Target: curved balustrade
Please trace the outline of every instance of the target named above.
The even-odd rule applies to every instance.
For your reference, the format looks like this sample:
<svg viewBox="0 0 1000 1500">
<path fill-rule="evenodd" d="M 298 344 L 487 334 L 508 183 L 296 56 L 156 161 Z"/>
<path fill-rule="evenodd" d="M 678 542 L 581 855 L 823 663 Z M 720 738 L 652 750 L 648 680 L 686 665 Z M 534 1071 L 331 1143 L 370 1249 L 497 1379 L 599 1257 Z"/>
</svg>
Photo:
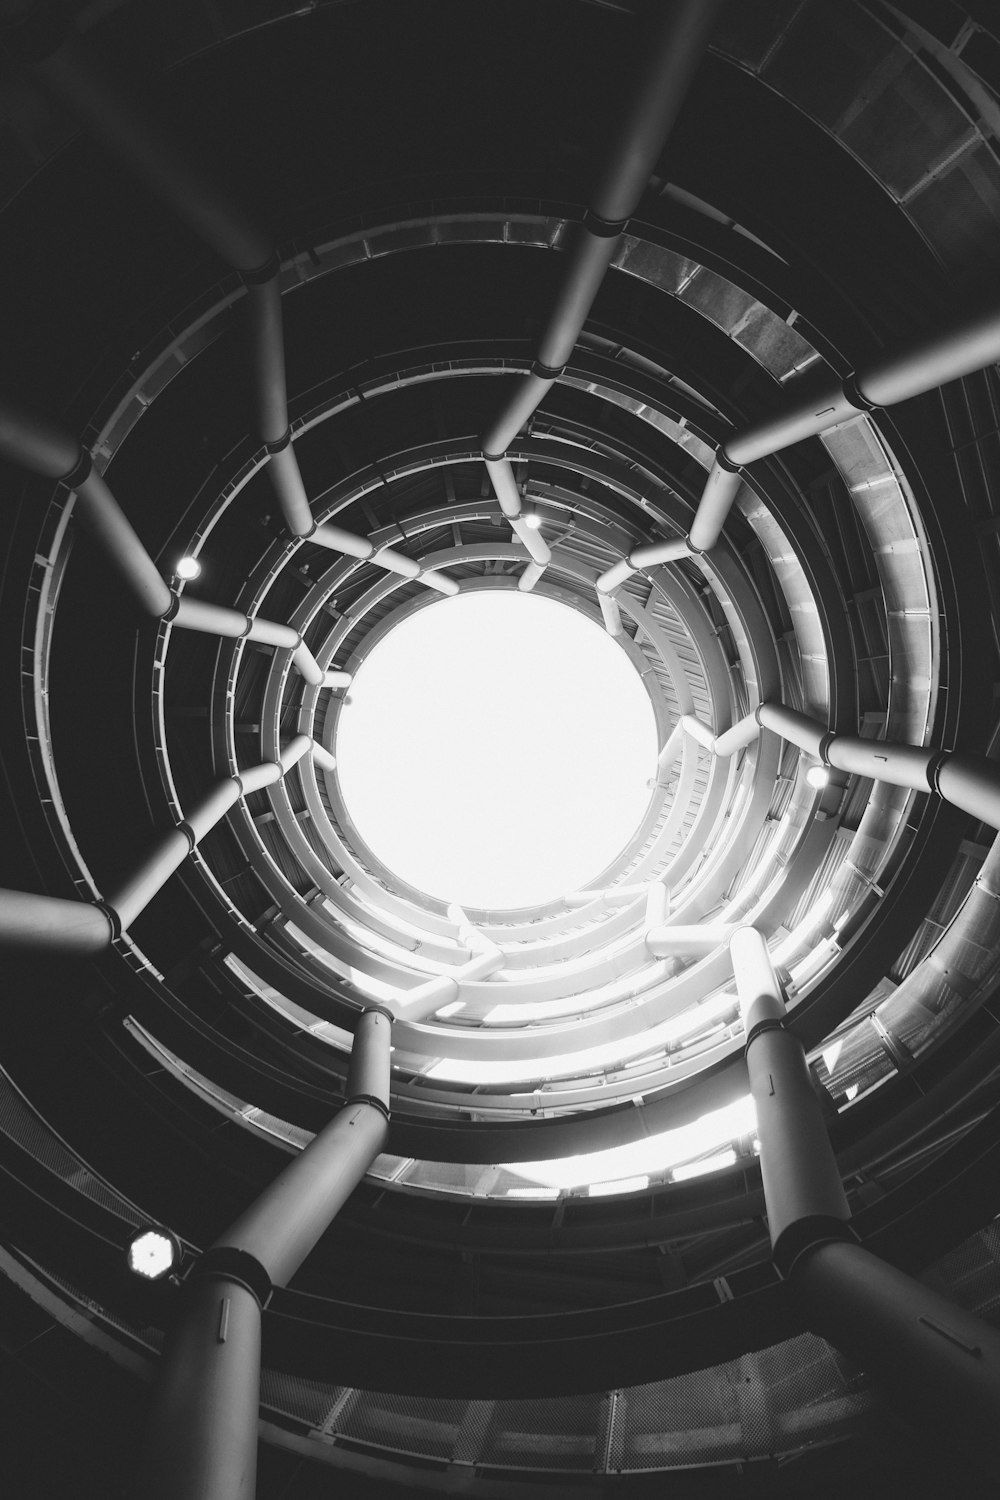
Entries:
<svg viewBox="0 0 1000 1500">
<path fill-rule="evenodd" d="M 309 752 L 323 769 L 334 770 L 336 758 L 306 735 L 300 735 L 285 748 L 278 763 L 266 762 L 220 781 L 190 809 L 178 826 L 163 836 L 137 868 L 99 903 L 90 907 L 60 898 L 7 890 L 0 892 L 0 947 L 51 953 L 97 953 L 130 926 L 205 835 L 228 814 L 240 798 L 277 782 Z"/>
<path fill-rule="evenodd" d="M 596 179 L 587 213 L 578 230 L 557 297 L 538 342 L 531 373 L 518 379 L 500 412 L 480 437 L 485 465 L 504 515 L 508 517 L 536 566 L 543 567 L 549 562 L 545 543 L 520 522 L 521 496 L 506 450 L 559 378 L 574 349 L 593 302 L 670 133 L 704 51 L 719 9 L 719 0 L 683 0 L 651 16 L 617 132 L 610 141 Z"/>
<path fill-rule="evenodd" d="M 763 937 L 752 927 L 741 927 L 731 937 L 732 956 L 745 1031 L 747 1068 L 756 1112 L 763 1186 L 773 1258 L 804 1310 L 808 1326 L 830 1338 L 866 1368 L 877 1370 L 935 1423 L 945 1406 L 953 1423 L 980 1451 L 1000 1449 L 995 1417 L 1000 1407 L 1000 1332 L 859 1246 L 849 1227 L 850 1209 L 801 1043 L 787 1030 L 785 1004 Z"/>
<path fill-rule="evenodd" d="M 260 1292 L 285 1280 L 386 1141 L 391 1011 L 400 1097 L 415 1119 L 503 1121 L 489 1141 L 542 1140 L 534 1115 L 563 1115 L 557 1150 L 649 1134 L 645 1095 L 687 1124 L 743 1086 L 733 982 L 742 1008 L 775 1261 L 835 1339 L 837 1306 L 845 1311 L 845 1340 L 864 1362 L 884 1343 L 914 1344 L 914 1366 L 928 1387 L 951 1379 L 934 1337 L 979 1338 L 975 1327 L 921 1301 L 932 1335 L 901 1329 L 907 1291 L 852 1257 L 846 1198 L 831 1156 L 804 1054 L 788 1025 L 775 966 L 795 969 L 804 1028 L 818 971 L 798 962 L 803 948 L 836 950 L 848 972 L 828 1014 L 856 1011 L 874 971 L 851 966 L 850 940 L 891 886 L 909 792 L 932 792 L 1000 827 L 1000 775 L 992 760 L 828 731 L 822 718 L 853 724 L 856 684 L 848 684 L 829 623 L 840 583 L 808 525 L 776 483 L 752 567 L 722 533 L 734 502 L 759 540 L 745 468 L 800 440 L 979 368 L 1000 354 L 995 312 L 866 364 L 845 382 L 828 371 L 786 380 L 788 369 L 759 362 L 784 388 L 774 414 L 720 440 L 724 399 L 604 338 L 596 323 L 580 341 L 606 269 L 667 284 L 672 250 L 626 235 L 719 7 L 693 2 L 663 8 L 585 219 L 568 238 L 560 289 L 527 374 L 501 381 L 509 400 L 476 445 L 464 411 L 443 413 L 433 455 L 391 450 L 375 498 L 375 469 L 340 477 L 319 497 L 309 497 L 297 459 L 347 402 L 339 376 L 308 398 L 315 404 L 292 434 L 285 380 L 282 290 L 331 271 L 320 246 L 282 271 L 274 243 L 101 80 L 75 42 L 59 43 L 29 64 L 32 75 L 243 277 L 257 451 L 224 499 L 208 501 L 199 538 L 224 530 L 228 502 L 264 467 L 286 529 L 240 554 L 245 572 L 232 607 L 173 593 L 79 442 L 13 408 L 0 408 L 0 451 L 75 493 L 73 505 L 144 614 L 220 639 L 210 693 L 216 763 L 240 765 L 245 734 L 271 759 L 217 782 L 101 904 L 9 893 L 0 899 L 0 944 L 63 953 L 95 954 L 128 927 L 202 839 L 225 820 L 224 856 L 195 875 L 221 937 L 222 960 L 261 957 L 258 995 L 237 994 L 241 1020 L 268 1032 L 277 1061 L 260 1086 L 314 1105 L 342 1061 L 346 1020 L 376 993 L 386 1011 L 362 1016 L 329 1156 L 316 1142 L 208 1253 L 163 1377 L 164 1402 L 185 1404 L 196 1469 L 214 1450 L 205 1389 L 217 1372 L 239 1436 L 237 1448 L 214 1451 L 223 1469 L 251 1470 Z M 331 746 L 339 701 L 365 655 L 405 612 L 465 588 L 535 589 L 598 618 L 648 685 L 661 742 L 648 809 L 628 849 L 592 885 L 533 911 L 473 913 L 428 900 L 372 861 L 348 824 Z M 414 393 L 423 381 L 498 373 L 507 354 L 427 347 L 396 362 L 388 344 L 377 380 L 428 427 Z M 165 630 L 157 665 L 164 784 L 189 773 L 170 712 L 188 702 L 167 698 L 203 665 L 171 654 Z M 183 1489 L 173 1417 L 160 1431 L 150 1484 Z M 344 265 L 398 249 L 399 227 L 382 225 L 369 244 L 362 215 Z M 970 930 L 957 921 L 936 959 L 965 995 L 975 982 L 957 966 Z M 806 789 L 799 749 L 844 775 L 820 806 Z M 507 240 L 508 222 L 456 216 L 455 239 Z M 993 1375 L 958 1381 L 972 1412 L 996 1409 Z M 688 462 L 715 454 L 688 535 Z M 914 740 L 931 718 L 936 661 L 906 730 Z M 277 785 L 297 764 L 304 772 L 254 817 L 246 794 Z M 564 242 L 566 213 L 524 238 L 546 252 Z M 481 484 L 482 461 L 517 546 L 492 541 L 497 505 Z M 764 312 L 787 333 L 786 310 L 744 296 L 744 326 Z M 595 400 L 615 419 L 596 444 L 585 408 Z M 932 645 L 936 599 L 926 577 L 920 600 Z M 709 269 L 693 261 L 673 282 L 672 297 Z M 869 779 L 907 795 L 875 794 L 865 807 L 858 787 Z M 379 1033 L 378 1065 L 362 1055 L 362 1033 Z M 918 506 L 906 511 L 906 547 L 918 540 Z M 239 1106 L 217 1089 L 219 1107 L 249 1128 Z M 909 606 L 885 588 L 886 620 Z M 538 405 L 565 373 L 564 400 Z M 512 454 L 513 438 L 532 416 L 532 431 Z"/>
</svg>

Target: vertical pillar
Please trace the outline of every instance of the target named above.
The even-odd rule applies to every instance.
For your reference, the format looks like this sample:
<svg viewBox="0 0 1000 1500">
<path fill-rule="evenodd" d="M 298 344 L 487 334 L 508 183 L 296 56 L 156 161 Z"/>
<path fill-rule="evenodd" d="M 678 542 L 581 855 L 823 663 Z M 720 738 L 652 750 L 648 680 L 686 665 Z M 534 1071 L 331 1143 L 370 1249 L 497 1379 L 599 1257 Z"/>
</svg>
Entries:
<svg viewBox="0 0 1000 1500">
<path fill-rule="evenodd" d="M 829 1242 L 817 1245 L 802 1256 L 792 1276 L 792 1290 L 811 1328 L 883 1381 L 905 1417 L 961 1447 L 968 1458 L 996 1478 L 1000 1454 L 1000 1334 L 982 1320 L 855 1244 Z"/>
<path fill-rule="evenodd" d="M 697 552 L 707 551 L 716 545 L 742 482 L 738 468 L 729 465 L 720 449 L 710 471 L 691 526 L 688 541 L 691 549 Z"/>
<path fill-rule="evenodd" d="M 79 901 L 0 888 L 0 951 L 15 949 L 61 955 L 85 955 L 99 953 L 111 943 L 114 923 L 105 910 L 95 905 Z"/>
<path fill-rule="evenodd" d="M 776 413 L 730 435 L 720 449 L 701 498 L 690 533 L 691 547 L 705 552 L 717 543 L 740 484 L 738 470 L 808 437 L 817 435 L 863 412 L 893 405 L 996 362 L 1000 354 L 1000 308 L 995 304 L 969 314 L 956 325 L 883 353 L 868 365 L 845 378 L 825 369 L 799 377 Z"/>
<path fill-rule="evenodd" d="M 136 1492 L 137 1500 L 253 1500 L 256 1489 L 257 1441 L 261 1331 L 261 1305 L 257 1295 L 232 1276 L 197 1275 L 186 1291 L 185 1306 L 164 1347 Z"/>
<path fill-rule="evenodd" d="M 756 1113 L 764 1191 L 774 1260 L 782 1274 L 789 1273 L 800 1250 L 821 1238 L 844 1237 L 850 1212 L 800 1041 L 785 1029 L 785 1007 L 764 938 L 754 927 L 740 927 L 732 936 L 730 945 L 746 1036 L 746 1061 Z"/>
<path fill-rule="evenodd" d="M 750 926 L 734 932 L 731 948 L 746 1036 L 747 1067 L 757 1114 L 763 1184 L 774 1261 L 801 1307 L 807 1326 L 882 1380 L 909 1420 L 916 1418 L 950 1442 L 960 1442 L 967 1458 L 993 1472 L 1000 1457 L 1000 1333 L 851 1241 L 848 1206 L 801 1044 L 785 1027 L 785 1007 L 763 937 Z"/>
<path fill-rule="evenodd" d="M 951 752 L 881 740 L 868 740 L 827 731 L 819 721 L 775 703 L 762 703 L 755 712 L 758 722 L 832 767 L 889 784 L 938 794 L 946 801 L 995 828 L 1000 828 L 1000 764 L 986 757 L 962 752 Z"/>
<path fill-rule="evenodd" d="M 185 1303 L 162 1356 L 143 1462 L 135 1494 L 140 1500 L 253 1500 L 255 1490 L 262 1309 L 273 1287 L 289 1280 L 384 1145 L 388 1133 L 391 1023 L 387 1012 L 371 1009 L 360 1016 L 355 1035 L 344 1107 L 203 1256 L 185 1292 Z"/>
<path fill-rule="evenodd" d="M 607 269 L 618 248 L 629 217 L 634 213 L 666 142 L 704 52 L 720 5 L 718 0 L 677 0 L 672 4 L 652 9 L 649 27 L 644 31 L 618 126 L 600 164 L 589 207 L 567 259 L 566 272 L 537 345 L 533 370 L 515 382 L 499 415 L 481 436 L 482 449 L 504 513 L 516 517 L 521 505 L 510 493 L 514 481 L 503 457 L 508 446 L 554 384 L 571 355 Z"/>
</svg>

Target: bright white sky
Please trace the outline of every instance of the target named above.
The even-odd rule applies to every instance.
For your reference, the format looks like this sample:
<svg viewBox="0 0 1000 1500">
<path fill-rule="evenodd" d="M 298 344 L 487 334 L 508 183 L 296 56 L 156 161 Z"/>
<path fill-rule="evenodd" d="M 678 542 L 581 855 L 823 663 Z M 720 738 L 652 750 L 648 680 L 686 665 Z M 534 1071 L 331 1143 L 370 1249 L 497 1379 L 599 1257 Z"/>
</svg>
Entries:
<svg viewBox="0 0 1000 1500">
<path fill-rule="evenodd" d="M 752 1098 L 748 1095 L 723 1108 L 707 1114 L 688 1125 L 625 1145 L 581 1156 L 510 1165 L 505 1169 L 545 1186 L 568 1189 L 584 1184 L 626 1178 L 636 1173 L 646 1174 L 657 1173 L 711 1150 L 728 1144 L 741 1135 L 756 1129 L 756 1112 Z"/>
<path fill-rule="evenodd" d="M 435 602 L 408 618 L 375 647 L 356 675 L 339 720 L 335 748 L 344 803 L 364 841 L 395 874 L 429 894 L 472 907 L 505 908 L 535 904 L 587 886 L 622 849 L 647 808 L 658 747 L 651 703 L 630 660 L 600 626 L 550 599 L 508 590 L 482 590 Z"/>
</svg>

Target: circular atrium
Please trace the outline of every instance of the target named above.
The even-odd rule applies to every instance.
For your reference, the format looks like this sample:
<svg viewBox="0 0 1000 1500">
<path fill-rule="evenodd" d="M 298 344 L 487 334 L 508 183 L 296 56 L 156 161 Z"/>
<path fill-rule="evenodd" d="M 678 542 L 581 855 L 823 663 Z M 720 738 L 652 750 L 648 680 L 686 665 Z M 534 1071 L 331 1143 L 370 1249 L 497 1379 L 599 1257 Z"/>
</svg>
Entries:
<svg viewBox="0 0 1000 1500">
<path fill-rule="evenodd" d="M 818 1246 L 864 1251 L 930 1302 L 917 1320 L 953 1357 L 988 1366 L 1000 1307 L 1000 717 L 1000 315 L 1000 25 L 993 5 L 934 0 L 352 0 L 33 4 L 2 3 L 0 249 L 5 305 L 1 410 L 4 856 L 0 919 L 8 1007 L 0 1065 L 0 1346 L 11 1396 L 10 1494 L 254 1495 L 175 1479 L 132 1487 L 155 1445 L 189 1310 L 221 1280 L 220 1348 L 251 1301 L 261 1329 L 257 1491 L 262 1500 L 431 1495 L 740 1497 L 990 1493 L 1000 1381 L 957 1442 L 945 1399 L 901 1334 L 867 1318 L 889 1353 L 881 1363 L 817 1283 Z M 246 1227 L 279 1182 L 302 1181 L 339 1120 L 359 1160 L 280 1275 Z M 767 1108 L 786 1044 L 805 1083 L 786 1163 Z"/>
</svg>

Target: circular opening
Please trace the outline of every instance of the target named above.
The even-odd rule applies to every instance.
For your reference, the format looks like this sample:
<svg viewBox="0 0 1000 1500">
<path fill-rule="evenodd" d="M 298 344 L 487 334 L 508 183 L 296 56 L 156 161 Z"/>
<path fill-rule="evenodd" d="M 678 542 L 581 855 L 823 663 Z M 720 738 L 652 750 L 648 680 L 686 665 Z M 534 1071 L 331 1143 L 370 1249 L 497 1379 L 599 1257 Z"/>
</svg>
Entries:
<svg viewBox="0 0 1000 1500">
<path fill-rule="evenodd" d="M 437 602 L 406 618 L 375 646 L 354 675 L 349 701 L 339 715 L 336 749 L 339 783 L 347 812 L 370 851 L 400 878 L 430 895 L 469 906 L 493 909 L 532 906 L 586 886 L 625 848 L 648 806 L 658 750 L 652 703 L 624 649 L 581 613 L 543 597 L 489 589 Z"/>
</svg>

